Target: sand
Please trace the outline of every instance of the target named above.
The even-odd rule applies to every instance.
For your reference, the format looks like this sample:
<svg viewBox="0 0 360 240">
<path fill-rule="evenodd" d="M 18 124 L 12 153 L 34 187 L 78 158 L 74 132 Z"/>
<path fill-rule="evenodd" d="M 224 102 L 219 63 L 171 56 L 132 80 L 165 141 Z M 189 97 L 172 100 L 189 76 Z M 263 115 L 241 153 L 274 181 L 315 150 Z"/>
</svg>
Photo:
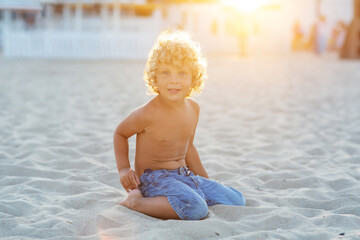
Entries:
<svg viewBox="0 0 360 240">
<path fill-rule="evenodd" d="M 202 107 L 195 142 L 203 163 L 211 178 L 242 191 L 247 200 L 247 207 L 221 206 L 210 207 L 208 219 L 200 221 L 159 220 L 130 210 L 117 204 L 127 194 L 120 185 L 112 145 L 112 134 L 117 125 L 129 112 L 149 99 L 142 78 L 144 61 L 103 61 L 0 59 L 0 239 L 173 239 L 360 239 L 360 61 L 339 61 L 335 55 L 315 56 L 306 53 L 239 58 L 235 56 L 209 56 L 209 78 L 203 92 L 195 98 Z M 134 157 L 134 138 L 130 138 L 130 159 Z"/>
</svg>

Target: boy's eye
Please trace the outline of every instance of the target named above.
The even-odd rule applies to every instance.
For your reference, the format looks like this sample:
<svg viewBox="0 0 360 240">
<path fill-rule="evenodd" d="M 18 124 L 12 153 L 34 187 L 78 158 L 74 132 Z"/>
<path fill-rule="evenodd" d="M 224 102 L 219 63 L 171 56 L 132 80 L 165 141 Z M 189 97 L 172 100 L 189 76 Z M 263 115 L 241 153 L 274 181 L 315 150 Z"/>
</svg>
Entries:
<svg viewBox="0 0 360 240">
<path fill-rule="evenodd" d="M 186 71 L 183 71 L 179 72 L 179 75 L 182 76 L 182 77 L 187 76 L 188 73 Z"/>
<path fill-rule="evenodd" d="M 162 75 L 167 76 L 171 73 L 169 71 L 165 70 L 164 70 L 159 73 Z"/>
</svg>

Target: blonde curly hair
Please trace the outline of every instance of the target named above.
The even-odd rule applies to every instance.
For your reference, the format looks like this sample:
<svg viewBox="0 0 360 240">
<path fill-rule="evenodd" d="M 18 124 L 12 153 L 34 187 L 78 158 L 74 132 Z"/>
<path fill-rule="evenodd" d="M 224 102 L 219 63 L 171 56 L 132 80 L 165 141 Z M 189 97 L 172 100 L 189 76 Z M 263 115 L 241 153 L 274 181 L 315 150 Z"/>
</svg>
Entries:
<svg viewBox="0 0 360 240">
<path fill-rule="evenodd" d="M 186 97 L 192 96 L 195 92 L 200 93 L 203 87 L 206 77 L 207 64 L 205 59 L 201 55 L 200 44 L 192 40 L 186 32 L 178 30 L 174 32 L 170 31 L 165 31 L 160 34 L 149 54 L 148 60 L 145 67 L 144 75 L 144 79 L 150 93 L 159 94 L 159 92 L 156 86 L 156 70 L 160 64 L 171 64 L 179 68 L 185 66 L 189 66 L 192 71 L 192 81 L 191 88 Z"/>
</svg>

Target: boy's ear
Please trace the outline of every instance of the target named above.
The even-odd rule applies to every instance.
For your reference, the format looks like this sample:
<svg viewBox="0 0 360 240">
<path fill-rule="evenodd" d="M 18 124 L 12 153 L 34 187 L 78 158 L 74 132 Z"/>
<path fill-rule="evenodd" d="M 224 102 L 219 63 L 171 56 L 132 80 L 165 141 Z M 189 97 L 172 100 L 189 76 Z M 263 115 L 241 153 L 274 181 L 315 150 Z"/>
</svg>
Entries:
<svg viewBox="0 0 360 240">
<path fill-rule="evenodd" d="M 152 83 L 152 86 L 155 90 L 156 88 L 156 92 L 158 88 L 158 83 L 156 77 L 155 77 Z"/>
<path fill-rule="evenodd" d="M 194 88 L 195 84 L 194 78 L 195 80 L 194 75 L 191 80 L 191 88 Z"/>
</svg>

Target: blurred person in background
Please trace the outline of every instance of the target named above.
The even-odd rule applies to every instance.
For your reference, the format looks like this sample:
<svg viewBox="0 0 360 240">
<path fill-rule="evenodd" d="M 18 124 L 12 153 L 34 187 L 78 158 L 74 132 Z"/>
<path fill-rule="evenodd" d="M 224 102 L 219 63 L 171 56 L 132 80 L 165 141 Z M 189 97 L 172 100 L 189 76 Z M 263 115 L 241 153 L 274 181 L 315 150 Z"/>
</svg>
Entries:
<svg viewBox="0 0 360 240">
<path fill-rule="evenodd" d="M 328 43 L 328 50 L 333 51 L 339 51 L 343 45 L 346 34 L 347 29 L 346 25 L 343 21 L 339 20 L 333 28 L 331 32 L 331 36 Z"/>
<path fill-rule="evenodd" d="M 314 49 L 316 54 L 321 54 L 325 52 L 326 51 L 327 35 L 326 31 L 327 29 L 326 19 L 325 16 L 320 16 L 320 17 L 317 23 L 316 22 L 315 35 L 315 49 Z"/>
<path fill-rule="evenodd" d="M 293 35 L 291 47 L 292 51 L 296 51 L 301 50 L 304 48 L 303 37 L 304 35 L 303 30 L 301 26 L 299 20 L 295 21 L 294 25 L 292 31 L 293 29 Z"/>
</svg>

